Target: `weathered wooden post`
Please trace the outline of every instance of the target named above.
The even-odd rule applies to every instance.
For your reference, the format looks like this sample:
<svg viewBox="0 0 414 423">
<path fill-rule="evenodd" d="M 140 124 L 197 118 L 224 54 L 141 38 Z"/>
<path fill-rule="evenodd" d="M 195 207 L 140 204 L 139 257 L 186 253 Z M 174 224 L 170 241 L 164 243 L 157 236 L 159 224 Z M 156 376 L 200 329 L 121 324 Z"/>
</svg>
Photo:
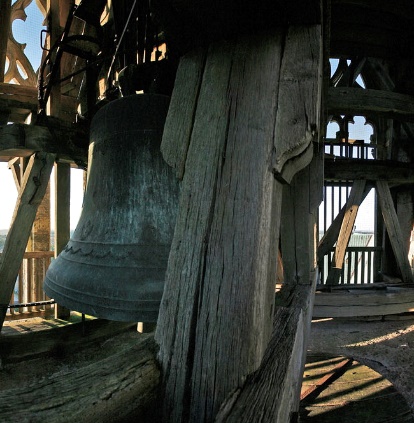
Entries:
<svg viewBox="0 0 414 423">
<path fill-rule="evenodd" d="M 26 246 L 37 211 L 39 205 L 42 200 L 48 185 L 50 175 L 55 159 L 55 154 L 43 153 L 37 153 L 31 157 L 23 178 L 10 229 L 7 236 L 3 252 L 0 259 L 0 330 L 3 324 L 8 304 L 11 297 Z"/>
<path fill-rule="evenodd" d="M 270 344 L 273 322 L 276 269 L 283 185 L 290 182 L 294 174 L 308 164 L 312 157 L 312 142 L 318 133 L 320 104 L 322 35 L 320 24 L 273 28 L 255 35 L 249 34 L 211 43 L 208 48 L 191 51 L 181 59 L 164 135 L 162 148 L 164 157 L 182 179 L 179 212 L 167 270 L 166 284 L 156 332 L 164 380 L 163 422 L 213 422 L 222 403 L 231 393 L 241 389 L 247 377 L 258 369 Z M 295 400 L 285 399 L 283 392 L 264 413 L 268 415 L 267 421 L 288 416 Z M 299 320 L 305 325 L 310 316 L 282 311 L 276 317 L 282 321 L 287 315 L 294 327 Z M 302 343 L 294 342 L 295 336 L 284 347 L 300 349 L 299 356 L 303 356 Z M 232 421 L 227 408 L 218 421 Z M 283 366 L 288 366 L 290 361 L 285 359 Z"/>
<path fill-rule="evenodd" d="M 56 258 L 66 245 L 70 237 L 70 186 L 71 182 L 70 171 L 70 165 L 67 163 L 55 163 L 55 202 L 54 206 L 55 210 L 55 220 L 54 253 Z M 55 318 L 70 320 L 70 310 L 62 305 L 55 303 Z"/>
</svg>

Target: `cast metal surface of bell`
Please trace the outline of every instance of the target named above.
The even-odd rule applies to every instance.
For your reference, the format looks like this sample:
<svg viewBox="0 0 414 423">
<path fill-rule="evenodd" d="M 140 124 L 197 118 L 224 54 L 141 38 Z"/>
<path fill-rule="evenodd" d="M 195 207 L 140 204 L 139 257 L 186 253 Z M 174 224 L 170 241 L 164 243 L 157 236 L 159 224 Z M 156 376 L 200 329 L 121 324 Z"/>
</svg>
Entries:
<svg viewBox="0 0 414 423">
<path fill-rule="evenodd" d="M 178 182 L 171 169 L 164 161 L 160 152 L 160 145 L 168 104 L 168 97 L 150 94 L 129 96 L 113 101 L 98 111 L 91 123 L 91 139 L 89 150 L 88 180 L 81 217 L 72 237 L 66 247 L 48 269 L 44 284 L 45 292 L 58 303 L 70 309 L 111 320 L 152 322 L 157 320 L 159 306 L 163 290 L 166 267 L 175 224 L 178 201 Z"/>
</svg>

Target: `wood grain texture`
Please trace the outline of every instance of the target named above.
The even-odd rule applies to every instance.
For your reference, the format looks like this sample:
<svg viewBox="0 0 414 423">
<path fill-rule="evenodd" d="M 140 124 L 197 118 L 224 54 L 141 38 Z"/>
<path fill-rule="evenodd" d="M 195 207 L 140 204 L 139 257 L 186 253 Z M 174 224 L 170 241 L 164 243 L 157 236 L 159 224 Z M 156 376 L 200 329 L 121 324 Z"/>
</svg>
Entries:
<svg viewBox="0 0 414 423">
<path fill-rule="evenodd" d="M 313 318 L 342 317 L 381 316 L 410 312 L 414 311 L 413 303 L 414 303 L 414 288 L 395 288 L 389 287 L 385 290 L 374 291 L 371 289 L 357 289 L 359 290 L 350 289 L 342 292 L 336 291 L 330 293 L 326 292 L 316 292 L 313 313 Z"/>
<path fill-rule="evenodd" d="M 54 245 L 55 259 L 68 243 L 70 236 L 70 194 L 71 180 L 70 163 L 55 163 L 55 183 L 54 187 L 55 191 L 55 202 L 54 206 L 55 212 L 55 228 Z M 60 304 L 56 303 L 55 306 L 55 317 L 61 319 L 68 319 L 70 315 L 70 310 Z"/>
<path fill-rule="evenodd" d="M 3 421 L 12 421 L 16 419 L 22 422 L 38 423 L 46 421 L 54 423 L 62 423 L 70 421 L 76 421 L 81 423 L 108 422 L 121 423 L 127 421 L 132 417 L 139 421 L 143 421 L 142 416 L 157 398 L 160 380 L 160 372 L 157 366 L 155 355 L 155 344 L 151 335 L 142 335 L 141 340 L 136 345 L 122 349 L 119 353 L 77 368 L 73 365 L 64 367 L 60 372 L 48 375 L 33 384 L 7 390 L 2 390 L 0 398 L 0 411 Z"/>
<path fill-rule="evenodd" d="M 220 405 L 231 391 L 242 385 L 246 376 L 258 369 L 271 336 L 282 192 L 282 184 L 275 179 L 276 153 L 284 163 L 297 161 L 289 169 L 289 178 L 310 162 L 312 154 L 304 161 L 300 159 L 301 153 L 308 152 L 319 121 L 318 112 L 320 101 L 320 57 L 321 39 L 320 26 L 289 29 L 287 42 L 281 29 L 211 45 L 208 51 L 197 102 L 181 187 L 179 213 L 167 271 L 166 283 L 156 333 L 164 376 L 164 422 L 201 422 L 213 421 Z M 291 396 L 290 386 L 281 395 Z M 298 94 L 299 102 L 292 102 L 292 96 Z M 279 83 L 282 68 L 284 77 Z M 298 52 L 295 48 L 303 42 Z M 296 397 L 288 403 L 296 403 Z"/>
<path fill-rule="evenodd" d="M 174 168 L 177 176 L 181 180 L 183 177 L 186 158 L 191 136 L 200 88 L 201 81 L 203 74 L 206 56 L 206 51 L 200 48 L 188 53 L 180 59 L 179 65 L 176 76 L 175 86 L 180 88 L 173 91 L 165 124 L 161 146 L 161 151 L 165 160 L 170 166 Z"/>
<path fill-rule="evenodd" d="M 284 283 L 291 284 L 299 284 L 310 285 L 310 273 L 313 272 L 316 265 L 315 250 L 315 226 L 316 222 L 317 208 L 322 199 L 323 187 L 322 188 L 323 174 L 323 169 L 321 161 L 321 157 L 316 156 L 311 164 L 297 173 L 290 184 L 284 186 L 281 225 L 281 240 L 284 274 Z M 316 199 L 311 201 L 313 195 Z"/>
<path fill-rule="evenodd" d="M 386 181 L 392 186 L 410 184 L 414 184 L 414 170 L 412 164 L 388 160 L 370 160 L 348 159 L 325 159 L 324 163 L 325 173 L 325 179 L 342 180 L 365 179 L 368 181 L 374 181 L 381 180 Z"/>
<path fill-rule="evenodd" d="M 245 376 L 258 367 L 271 332 L 272 296 L 276 274 L 276 253 L 273 261 L 270 255 L 277 247 L 281 186 L 274 178 L 270 167 L 273 127 L 275 118 L 282 39 L 280 32 L 240 40 L 236 44 L 226 43 L 211 46 L 207 57 L 182 184 L 178 219 L 170 256 L 165 289 L 155 338 L 160 344 L 160 359 L 164 369 L 166 390 L 164 421 L 187 421 L 198 422 L 211 421 L 228 392 L 241 383 Z"/>
<path fill-rule="evenodd" d="M 248 377 L 243 385 L 231 393 L 223 403 L 214 423 L 244 423 L 259 422 L 264 423 L 292 421 L 293 415 L 298 409 L 304 362 L 304 352 L 306 348 L 310 322 L 313 308 L 313 300 L 317 277 L 314 272 L 311 285 L 284 285 L 278 307 L 275 314 L 272 336 L 265 353 L 259 369 Z"/>
<path fill-rule="evenodd" d="M 322 200 L 323 192 L 323 177 L 322 154 L 315 156 L 310 164 L 295 175 L 290 185 L 285 185 L 282 207 L 281 238 L 285 283 L 279 295 L 286 298 L 285 291 L 295 292 L 295 295 L 303 296 L 302 303 L 297 300 L 281 302 L 283 306 L 303 308 L 302 346 L 304 350 L 300 351 L 292 350 L 292 354 L 296 355 L 297 365 L 302 369 L 298 375 L 293 371 L 294 380 L 300 379 L 305 365 L 307 343 L 309 338 L 313 304 L 313 297 L 316 285 L 316 233 L 317 209 Z M 300 389 L 294 389 L 291 394 L 292 400 L 290 411 L 299 411 Z"/>
<path fill-rule="evenodd" d="M 408 259 L 408 253 L 402 234 L 400 225 L 388 184 L 387 182 L 381 181 L 377 181 L 376 186 L 378 195 L 378 199 L 381 209 L 382 214 L 391 244 L 401 275 L 403 282 L 408 283 L 413 283 L 413 278 L 411 268 Z"/>
<path fill-rule="evenodd" d="M 274 178 L 269 166 L 274 116 L 276 108 L 281 39 L 279 31 L 265 36 L 249 37 L 240 40 L 236 46 L 228 92 L 230 103 L 226 143 L 222 165 L 217 176 L 216 198 L 211 223 L 203 285 L 200 294 L 199 316 L 195 337 L 194 362 L 191 390 L 193 400 L 190 409 L 190 421 L 199 422 L 199 416 L 210 422 L 228 392 L 240 383 L 246 375 L 258 367 L 270 337 L 273 311 L 273 296 L 276 274 L 276 255 L 278 243 L 281 200 L 281 186 Z"/>
<path fill-rule="evenodd" d="M 0 127 L 0 152 L 3 156 L 8 154 L 11 156 L 15 153 L 16 158 L 24 155 L 28 156 L 32 154 L 36 151 L 44 151 L 47 145 L 52 143 L 52 136 L 48 128 L 39 126 L 33 126 L 22 124 L 11 124 Z"/>
<path fill-rule="evenodd" d="M 61 252 L 69 240 L 70 236 L 70 190 L 71 186 L 70 169 L 70 165 L 67 163 L 55 163 L 55 202 L 54 206 L 55 210 L 55 229 L 54 246 L 55 258 Z"/>
<path fill-rule="evenodd" d="M 290 159 L 295 158 L 306 151 L 316 137 L 319 126 L 320 101 L 322 80 L 322 38 L 320 24 L 311 26 L 290 26 L 286 37 L 281 68 L 280 83 L 278 96 L 279 100 L 275 124 L 273 168 L 275 173 L 284 179 L 284 168 Z M 312 155 L 308 155 L 306 160 L 295 166 L 297 171 L 306 166 L 312 160 Z"/>
<path fill-rule="evenodd" d="M 396 192 L 396 210 L 397 216 L 403 236 L 403 244 L 408 255 L 410 248 L 411 238 L 411 234 L 413 227 L 414 219 L 414 206 L 412 196 L 411 187 L 407 187 L 408 189 L 403 190 Z"/>
<path fill-rule="evenodd" d="M 223 157 L 228 115 L 228 102 L 226 89 L 229 81 L 234 45 L 228 43 L 211 47 L 208 54 L 201 87 L 191 140 L 187 157 L 186 170 L 181 187 L 181 193 L 175 233 L 172 243 L 163 296 L 155 337 L 160 346 L 160 360 L 163 366 L 165 390 L 164 409 L 165 420 L 170 415 L 170 421 L 180 422 L 184 411 L 184 398 L 189 398 L 188 388 L 191 371 L 195 327 L 197 320 L 200 285 L 202 281 L 211 215 L 215 199 L 215 179 Z"/>
<path fill-rule="evenodd" d="M 20 334 L 16 334 L 13 326 L 5 326 L 1 341 L 1 360 L 4 365 L 19 363 L 53 354 L 62 351 L 69 356 L 74 352 L 79 350 L 92 344 L 104 341 L 117 334 L 129 331 L 134 331 L 136 324 L 129 322 L 120 322 L 108 321 L 101 319 L 84 320 L 84 322 L 67 324 L 64 326 L 54 325 L 54 322 L 44 321 L 44 325 L 49 325 L 47 330 L 31 330 L 30 321 L 29 326 L 25 326 L 26 332 L 22 330 Z M 25 257 L 30 256 L 37 253 L 25 253 Z M 4 385 L 0 389 L 6 389 Z"/>
<path fill-rule="evenodd" d="M 15 283 L 36 214 L 38 207 L 42 200 L 48 185 L 50 175 L 55 159 L 55 154 L 37 153 L 31 157 L 23 178 L 15 209 L 13 214 L 12 221 L 4 246 L 3 253 L 0 258 L 0 328 L 2 327 L 6 312 L 7 306 L 11 297 Z"/>
<path fill-rule="evenodd" d="M 334 88 L 330 87 L 326 96 L 326 103 L 329 114 L 345 114 L 349 113 L 353 115 L 379 115 L 385 117 L 394 118 L 403 121 L 414 121 L 414 97 L 409 95 L 397 93 L 389 91 L 385 91 L 369 89 L 347 88 Z"/>
<path fill-rule="evenodd" d="M 66 124 L 59 120 L 52 120 L 48 118 L 47 125 L 30 125 L 19 123 L 0 126 L 0 156 L 13 157 L 26 157 L 31 155 L 38 151 L 52 153 L 56 153 L 59 157 L 72 160 L 76 162 L 86 163 L 87 159 L 88 131 L 71 124 Z"/>
<path fill-rule="evenodd" d="M 300 358 L 303 348 L 303 336 L 304 319 L 300 309 L 279 308 L 275 315 L 276 319 L 272 338 L 265 355 L 261 366 L 253 375 L 249 376 L 243 388 L 237 390 L 223 407 L 216 419 L 215 423 L 248 423 L 256 421 L 264 422 L 289 422 L 291 418 L 291 410 L 293 406 L 294 392 L 299 381 L 295 376 L 300 373 Z M 283 355 L 282 360 L 275 360 L 275 357 L 279 357 Z"/>
<path fill-rule="evenodd" d="M 36 113 L 38 108 L 37 91 L 37 87 L 27 86 L 22 86 L 14 84 L 0 83 L 0 111 L 4 110 L 8 110 L 11 114 L 16 111 L 22 113 L 22 120 L 17 122 L 23 122 L 25 117 L 31 112 Z M 66 122 L 71 123 L 75 121 L 77 104 L 76 98 L 64 95 L 60 96 L 60 119 Z"/>
</svg>

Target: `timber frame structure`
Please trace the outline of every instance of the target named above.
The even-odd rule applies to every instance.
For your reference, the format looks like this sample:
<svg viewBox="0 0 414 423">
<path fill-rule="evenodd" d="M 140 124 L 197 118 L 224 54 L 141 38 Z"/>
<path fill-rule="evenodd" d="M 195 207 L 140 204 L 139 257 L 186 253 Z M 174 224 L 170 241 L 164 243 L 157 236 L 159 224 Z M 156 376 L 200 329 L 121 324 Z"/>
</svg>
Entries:
<svg viewBox="0 0 414 423">
<path fill-rule="evenodd" d="M 238 2 L 230 0 L 82 0 L 36 0 L 47 24 L 43 61 L 35 73 L 11 31 L 12 20 L 23 19 L 30 0 L 0 0 L 0 70 L 8 63 L 7 72 L 0 72 L 0 160 L 9 162 L 20 191 L 0 265 L 0 319 L 3 323 L 29 238 L 38 239 L 47 220 L 48 183 L 53 165 L 56 171 L 56 253 L 62 250 L 69 237 L 69 206 L 70 166 L 87 167 L 89 123 L 98 109 L 114 99 L 141 91 L 171 95 L 161 148 L 165 161 L 173 168 L 180 183 L 178 214 L 168 264 L 164 292 L 155 333 L 144 337 L 133 357 L 117 356 L 115 365 L 110 360 L 88 369 L 96 379 L 74 375 L 72 382 L 86 389 L 94 380 L 109 385 L 112 364 L 114 379 L 123 377 L 122 368 L 135 373 L 134 388 L 123 397 L 95 398 L 93 394 L 81 399 L 61 380 L 54 381 L 53 393 L 47 383 L 37 385 L 36 396 L 44 399 L 62 393 L 62 398 L 52 409 L 31 404 L 31 389 L 5 393 L 0 403 L 0 414 L 5 417 L 63 422 L 69 411 L 74 422 L 143 420 L 143 410 L 154 410 L 150 421 L 175 422 L 273 422 L 284 423 L 297 421 L 301 382 L 312 316 L 367 316 L 410 311 L 414 308 L 413 279 L 409 251 L 414 219 L 413 177 L 414 143 L 414 79 L 411 71 L 414 57 L 414 8 L 411 0 L 289 0 Z M 369 261 L 374 277 L 369 284 L 359 281 L 350 286 L 344 263 L 358 208 L 371 189 L 376 189 L 375 258 Z M 323 200 L 324 186 L 346 186 L 348 192 L 329 228 L 318 238 L 318 208 Z M 349 138 L 348 125 L 355 116 L 363 116 L 374 129 L 370 142 L 361 144 Z M 48 231 L 30 251 L 50 250 Z M 327 123 L 334 121 L 340 126 L 335 139 L 326 137 Z M 349 289 L 360 289 L 362 301 L 350 304 Z M 336 70 L 331 74 L 329 58 L 339 59 Z M 326 255 L 329 259 L 328 273 L 320 277 Z M 11 411 L 6 404 L 15 397 L 21 400 Z M 362 154 L 341 154 L 355 148 Z M 369 161 L 367 150 L 376 151 Z M 0 344 L 8 341 L 1 335 Z"/>
</svg>

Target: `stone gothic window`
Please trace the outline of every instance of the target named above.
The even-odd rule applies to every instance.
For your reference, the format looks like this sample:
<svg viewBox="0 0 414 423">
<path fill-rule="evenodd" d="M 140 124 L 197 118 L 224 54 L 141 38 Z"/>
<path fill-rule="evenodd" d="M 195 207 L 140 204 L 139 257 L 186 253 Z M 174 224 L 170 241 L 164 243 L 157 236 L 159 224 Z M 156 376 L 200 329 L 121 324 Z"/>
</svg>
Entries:
<svg viewBox="0 0 414 423">
<path fill-rule="evenodd" d="M 37 70 L 40 64 L 42 53 L 40 34 L 43 27 L 45 8 L 45 0 L 16 0 L 12 2 L 10 17 L 10 29 L 7 43 L 6 58 L 6 63 L 4 77 L 4 82 L 30 86 L 36 86 L 37 82 Z"/>
</svg>

